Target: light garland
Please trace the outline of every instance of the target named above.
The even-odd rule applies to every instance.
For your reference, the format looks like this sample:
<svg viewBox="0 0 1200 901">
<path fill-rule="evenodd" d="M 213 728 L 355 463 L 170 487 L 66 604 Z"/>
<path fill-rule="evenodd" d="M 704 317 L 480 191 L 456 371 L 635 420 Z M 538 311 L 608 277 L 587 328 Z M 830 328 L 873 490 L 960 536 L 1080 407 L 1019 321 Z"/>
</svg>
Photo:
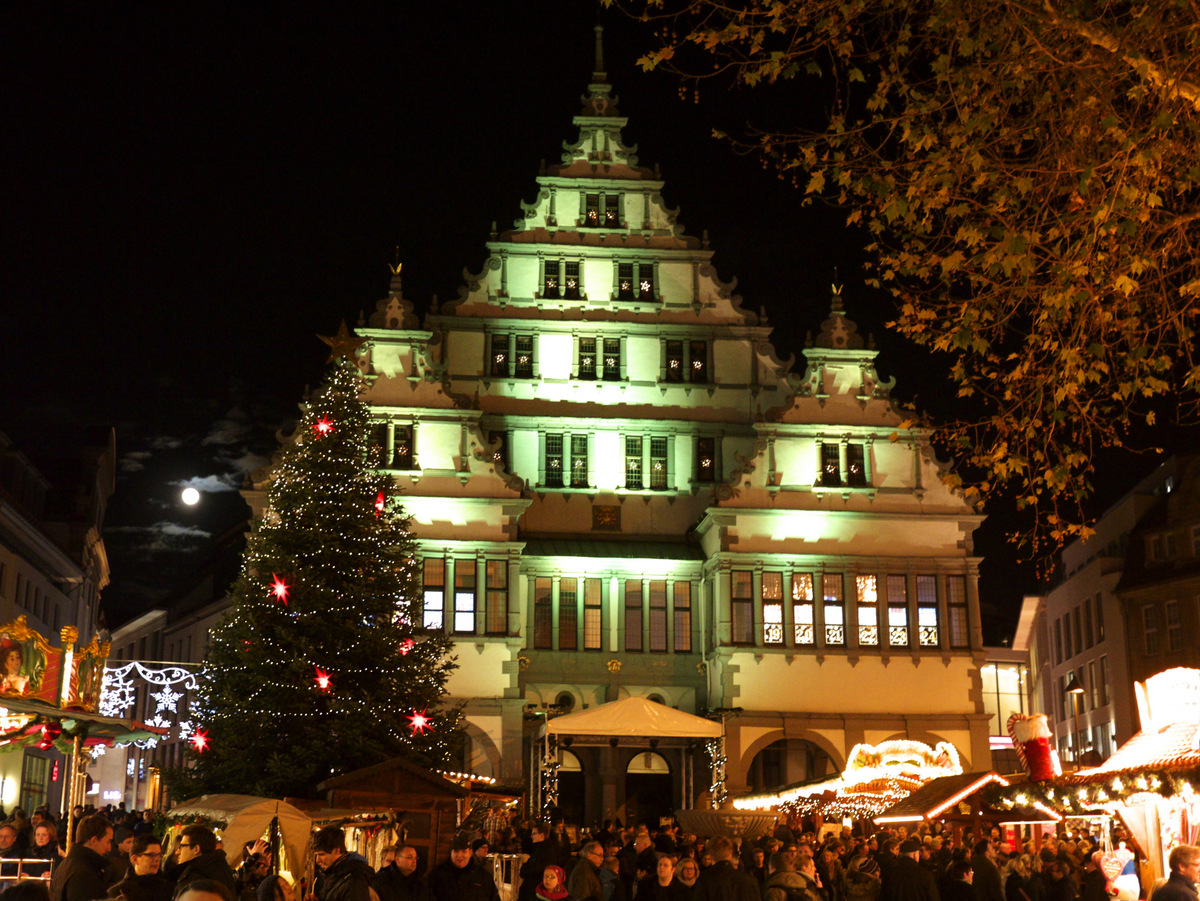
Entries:
<svg viewBox="0 0 1200 901">
<path fill-rule="evenodd" d="M 148 725 L 169 730 L 181 724 L 171 718 L 179 716 L 178 703 L 190 691 L 195 691 L 199 686 L 197 674 L 182 666 L 174 665 L 156 668 L 136 661 L 107 666 L 103 677 L 99 710 L 101 715 L 122 718 L 127 716 L 135 702 L 138 678 L 148 685 L 158 687 L 159 691 L 148 694 L 156 703 L 156 711 L 146 721 Z M 159 737 L 152 737 L 134 742 L 135 746 L 144 749 L 156 747 Z M 186 735 L 181 732 L 174 737 L 185 739 Z M 168 731 L 167 739 L 172 737 Z"/>
</svg>

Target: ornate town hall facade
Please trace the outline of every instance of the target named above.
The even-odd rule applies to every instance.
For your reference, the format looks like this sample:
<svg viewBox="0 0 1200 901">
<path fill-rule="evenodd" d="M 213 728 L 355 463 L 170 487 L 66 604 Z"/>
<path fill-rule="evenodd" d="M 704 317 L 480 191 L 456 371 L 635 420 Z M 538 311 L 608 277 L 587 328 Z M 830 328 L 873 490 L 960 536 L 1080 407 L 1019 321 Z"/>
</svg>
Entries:
<svg viewBox="0 0 1200 901">
<path fill-rule="evenodd" d="M 423 556 L 425 626 L 454 635 L 459 666 L 449 685 L 452 699 L 464 702 L 471 743 L 466 764 L 477 772 L 516 782 L 531 767 L 531 739 L 547 717 L 631 696 L 647 697 L 690 713 L 726 707 L 729 789 L 759 788 L 840 770 L 852 745 L 895 738 L 953 742 L 966 768 L 988 765 L 987 725 L 977 671 L 982 659 L 972 534 L 982 517 L 940 480 L 941 466 L 923 432 L 906 428 L 836 290 L 824 325 L 798 362 L 777 356 L 767 323 L 716 277 L 707 241 L 687 234 L 662 199 L 663 181 L 624 143 L 617 99 L 598 70 L 560 161 L 538 174 L 536 197 L 513 228 L 491 236 L 486 262 L 454 299 L 419 320 L 395 276 L 390 293 L 359 332 L 382 458 L 396 480 Z M 636 817 L 664 801 L 676 806 L 709 787 L 706 779 L 685 780 L 687 747 L 653 748 L 596 738 L 563 751 L 561 804 L 572 817 Z"/>
</svg>

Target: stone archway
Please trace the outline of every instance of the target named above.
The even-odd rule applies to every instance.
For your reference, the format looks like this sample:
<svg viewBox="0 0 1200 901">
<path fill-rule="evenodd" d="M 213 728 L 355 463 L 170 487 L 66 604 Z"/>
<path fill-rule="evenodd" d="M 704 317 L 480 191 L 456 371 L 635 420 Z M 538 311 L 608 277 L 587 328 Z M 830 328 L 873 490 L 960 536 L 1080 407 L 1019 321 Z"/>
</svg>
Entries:
<svg viewBox="0 0 1200 901">
<path fill-rule="evenodd" d="M 584 765 L 579 756 L 564 748 L 559 748 L 560 764 L 558 772 L 558 800 L 557 805 L 564 822 L 578 824 L 584 823 L 586 778 Z"/>
<path fill-rule="evenodd" d="M 500 753 L 491 737 L 468 719 L 464 719 L 463 724 L 464 740 L 462 744 L 462 755 L 461 768 L 463 772 L 495 778 L 500 778 Z"/>
<path fill-rule="evenodd" d="M 657 825 L 661 818 L 669 816 L 673 813 L 675 796 L 673 775 L 665 757 L 655 751 L 642 751 L 633 755 L 626 766 L 625 787 L 625 806 L 628 824 L 649 822 Z"/>
<path fill-rule="evenodd" d="M 751 759 L 746 771 L 746 783 L 750 792 L 755 793 L 767 791 L 786 785 L 818 778 L 836 773 L 836 763 L 827 751 L 815 742 L 799 738 L 776 738 L 760 748 Z"/>
</svg>

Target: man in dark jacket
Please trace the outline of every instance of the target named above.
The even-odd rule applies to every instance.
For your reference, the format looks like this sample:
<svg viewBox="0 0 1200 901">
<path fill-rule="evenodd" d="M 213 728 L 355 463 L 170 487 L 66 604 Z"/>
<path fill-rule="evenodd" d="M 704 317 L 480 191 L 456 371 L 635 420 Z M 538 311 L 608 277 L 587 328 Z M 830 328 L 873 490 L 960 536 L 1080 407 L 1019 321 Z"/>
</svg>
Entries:
<svg viewBox="0 0 1200 901">
<path fill-rule="evenodd" d="M 1200 879 L 1200 848 L 1189 845 L 1179 845 L 1170 852 L 1168 862 L 1171 872 L 1166 883 L 1154 892 L 1155 901 L 1197 901 L 1198 896 L 1196 884 Z"/>
<path fill-rule="evenodd" d="M 570 872 L 567 888 L 571 901 L 603 901 L 604 896 L 599 874 L 600 864 L 604 862 L 604 851 L 599 842 L 592 841 L 586 844 L 581 848 L 577 862 Z M 538 884 L 542 881 L 539 875 Z"/>
<path fill-rule="evenodd" d="M 727 836 L 720 835 L 711 839 L 705 849 L 712 855 L 714 863 L 702 871 L 693 895 L 694 901 L 758 901 L 761 897 L 757 883 L 753 877 L 738 871 L 733 864 L 733 843 Z"/>
<path fill-rule="evenodd" d="M 990 839 L 981 839 L 975 844 L 970 862 L 974 874 L 972 883 L 977 901 L 1005 901 L 1003 886 L 999 871 L 994 861 L 995 857 L 994 847 Z"/>
<path fill-rule="evenodd" d="M 313 840 L 314 857 L 322 872 L 315 882 L 314 893 L 319 901 L 370 901 L 370 883 L 375 874 L 370 866 L 358 856 L 349 855 L 346 850 L 344 831 L 336 826 L 326 826 L 317 832 Z"/>
<path fill-rule="evenodd" d="M 370 884 L 381 901 L 432 901 L 432 892 L 425 877 L 418 872 L 419 860 L 417 849 L 410 845 L 403 845 L 397 849 L 396 855 L 392 862 L 378 871 Z"/>
<path fill-rule="evenodd" d="M 236 891 L 236 878 L 227 861 L 224 851 L 218 849 L 215 833 L 211 829 L 199 824 L 193 824 L 182 829 L 176 848 L 176 862 L 164 867 L 164 875 L 176 883 L 175 896 L 182 894 L 190 883 L 200 880 L 211 880 L 223 884 L 232 893 Z"/>
<path fill-rule="evenodd" d="M 560 866 L 564 871 L 570 870 L 568 855 L 550 832 L 550 826 L 544 822 L 534 822 L 530 829 L 531 849 L 529 858 L 521 867 L 519 873 L 521 880 L 517 901 L 531 901 L 538 886 L 541 882 L 545 868 L 552 865 Z"/>
<path fill-rule="evenodd" d="M 107 863 L 106 857 L 112 846 L 113 829 L 104 816 L 94 815 L 80 820 L 76 829 L 75 842 L 62 862 L 53 873 L 50 888 L 52 901 L 93 901 L 106 897 L 108 887 L 105 878 Z"/>
<path fill-rule="evenodd" d="M 888 885 L 891 894 L 885 894 L 882 901 L 940 901 L 936 881 L 932 873 L 920 865 L 919 860 L 922 845 L 920 841 L 914 838 L 908 838 L 898 846 L 899 858 Z"/>
<path fill-rule="evenodd" d="M 174 891 L 174 884 L 160 873 L 162 857 L 162 849 L 158 839 L 152 834 L 144 833 L 134 838 L 130 853 L 132 872 L 109 890 L 109 897 L 126 901 L 171 901 Z"/>
<path fill-rule="evenodd" d="M 450 847 L 450 859 L 443 862 L 433 869 L 430 875 L 429 882 L 435 901 L 499 901 L 499 895 L 494 878 L 480 866 L 474 863 L 469 840 L 466 836 L 455 836 Z"/>
<path fill-rule="evenodd" d="M 945 878 L 939 890 L 942 901 L 975 901 L 974 890 L 972 886 L 973 872 L 968 860 L 960 860 L 950 864 L 946 871 Z"/>
</svg>

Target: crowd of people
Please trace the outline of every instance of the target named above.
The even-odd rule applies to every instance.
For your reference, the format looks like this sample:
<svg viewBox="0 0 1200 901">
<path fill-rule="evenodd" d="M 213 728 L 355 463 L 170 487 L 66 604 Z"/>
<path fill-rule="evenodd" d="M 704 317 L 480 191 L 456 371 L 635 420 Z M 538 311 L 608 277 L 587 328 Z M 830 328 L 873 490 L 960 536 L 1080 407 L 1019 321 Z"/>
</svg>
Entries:
<svg viewBox="0 0 1200 901">
<path fill-rule="evenodd" d="M 494 833 L 492 841 L 460 833 L 452 839 L 446 859 L 426 868 L 417 847 L 405 843 L 388 848 L 377 872 L 361 854 L 348 850 L 343 829 L 327 825 L 312 836 L 316 879 L 296 885 L 274 872 L 266 842 L 246 842 L 238 868 L 231 868 L 215 832 L 201 824 L 188 825 L 180 831 L 170 861 L 149 816 L 79 810 L 74 842 L 64 854 L 53 817 L 41 809 L 27 819 L 18 811 L 0 826 L 0 880 L 7 885 L 0 901 L 457 901 L 500 901 L 492 852 L 522 855 L 515 901 L 1095 901 L 1112 901 L 1111 885 L 1102 868 L 1102 853 L 1089 835 L 1061 839 L 1051 835 L 1013 845 L 996 830 L 988 837 L 966 840 L 953 833 L 933 834 L 925 825 L 910 835 L 904 827 L 867 836 L 849 829 L 795 834 L 786 827 L 741 843 L 724 836 L 705 838 L 683 833 L 674 825 L 626 829 L 614 821 L 583 834 L 531 820 Z M 1199 901 L 1195 883 L 1200 877 L 1200 849 L 1183 844 L 1170 855 L 1171 876 L 1154 889 L 1154 901 Z M 51 880 L 13 879 L 18 859 L 26 876 L 44 860 Z"/>
</svg>

